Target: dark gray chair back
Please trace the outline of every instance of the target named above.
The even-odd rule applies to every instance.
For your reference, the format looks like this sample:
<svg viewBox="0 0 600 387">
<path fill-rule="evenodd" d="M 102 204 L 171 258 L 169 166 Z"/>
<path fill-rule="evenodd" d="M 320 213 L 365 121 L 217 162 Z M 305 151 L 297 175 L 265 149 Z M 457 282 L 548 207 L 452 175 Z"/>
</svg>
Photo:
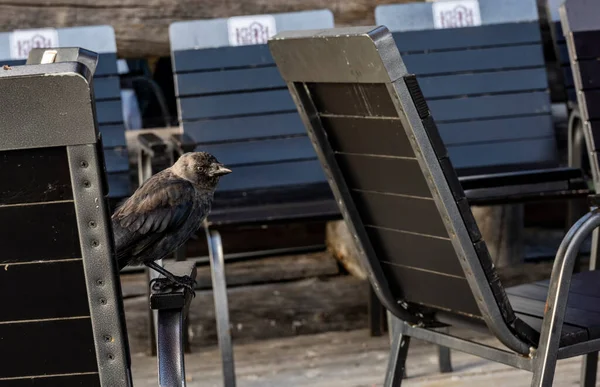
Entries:
<svg viewBox="0 0 600 387">
<path fill-rule="evenodd" d="M 104 25 L 54 29 L 50 28 L 34 30 L 23 30 L 11 32 L 0 33 L 0 65 L 8 65 L 13 66 L 25 64 L 30 49 L 34 47 L 81 47 L 99 54 L 98 68 L 94 76 L 94 91 L 96 103 L 95 107 L 98 127 L 101 132 L 109 184 L 109 197 L 117 199 L 126 197 L 131 194 L 131 187 L 129 175 L 129 163 L 126 143 L 121 100 L 119 75 L 117 70 L 116 41 L 113 27 Z"/>
<path fill-rule="evenodd" d="M 551 107 L 536 0 L 481 0 L 468 2 L 474 6 L 466 12 L 460 7 L 448 9 L 444 2 L 413 3 L 378 6 L 376 10 L 376 24 L 385 26 L 391 31 L 409 72 L 416 74 L 428 104 L 436 118 L 442 139 L 448 148 L 453 163 L 460 175 L 514 171 L 558 166 L 558 155 L 551 113 Z M 451 20 L 448 26 L 439 20 Z M 459 19 L 470 23 L 455 23 Z"/>
<path fill-rule="evenodd" d="M 2 230 L 0 268 L 0 352 L 3 356 L 0 371 L 0 386 L 131 386 L 130 363 L 117 266 L 115 261 L 106 194 L 106 179 L 96 124 L 92 79 L 98 57 L 95 53 L 78 49 L 58 49 L 57 63 L 15 66 L 10 69 L 0 69 L 0 119 L 3 128 L 0 132 L 0 226 Z"/>
<path fill-rule="evenodd" d="M 600 35 L 600 3 L 591 1 L 577 0 L 566 0 L 560 9 L 562 27 L 568 51 L 576 95 L 583 122 L 583 130 L 586 141 L 592 174 L 596 192 L 600 189 L 600 164 L 598 151 L 600 147 L 600 64 L 598 60 L 600 56 L 600 49 L 598 42 Z"/>
<path fill-rule="evenodd" d="M 333 27 L 333 16 L 329 10 L 238 17 L 223 19 L 177 22 L 170 25 L 170 37 L 179 119 L 185 133 L 191 137 L 200 149 L 211 153 L 236 171 L 227 179 L 223 179 L 218 188 L 218 192 L 286 188 L 318 184 L 326 186 L 325 178 L 288 91 L 277 70 L 266 44 L 269 37 L 280 31 Z"/>
<path fill-rule="evenodd" d="M 530 348 L 511 332 L 518 321 L 500 283 L 465 196 L 416 78 L 408 73 L 391 34 L 385 27 L 361 27 L 326 31 L 283 32 L 268 43 L 274 58 L 295 100 L 344 217 L 355 239 L 375 290 L 386 307 L 402 320 L 433 326 L 440 321 L 440 316 L 446 313 L 484 321 L 508 347 L 525 354 Z"/>
</svg>

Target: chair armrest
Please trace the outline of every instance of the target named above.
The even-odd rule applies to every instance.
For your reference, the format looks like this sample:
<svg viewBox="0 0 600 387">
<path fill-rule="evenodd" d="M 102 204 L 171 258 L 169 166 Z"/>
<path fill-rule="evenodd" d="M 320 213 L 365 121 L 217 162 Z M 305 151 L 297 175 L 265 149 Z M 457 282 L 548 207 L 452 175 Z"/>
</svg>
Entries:
<svg viewBox="0 0 600 387">
<path fill-rule="evenodd" d="M 138 179 L 140 186 L 156 172 L 159 164 L 163 163 L 172 164 L 171 155 L 167 153 L 167 145 L 158 135 L 151 133 L 146 133 L 137 135 L 137 141 L 139 146 L 138 161 Z"/>
<path fill-rule="evenodd" d="M 167 145 L 160 137 L 153 133 L 145 133 L 137 135 L 137 140 L 141 150 L 146 153 L 151 157 L 161 156 L 165 153 L 167 149 Z"/>
<path fill-rule="evenodd" d="M 184 134 L 173 134 L 170 139 L 173 144 L 174 151 L 181 155 L 188 152 L 192 152 L 196 148 L 196 144 L 192 138 L 188 134 L 182 133 Z"/>
<path fill-rule="evenodd" d="M 150 297 L 150 307 L 158 312 L 157 335 L 157 354 L 159 366 L 159 386 L 182 386 L 185 380 L 184 353 L 183 335 L 184 331 L 184 321 L 187 317 L 193 293 L 184 287 L 179 289 L 153 290 Z M 190 276 L 195 279 L 197 273 L 195 263 L 190 261 L 181 261 L 164 265 L 166 270 L 177 276 Z M 164 278 L 161 274 L 160 278 Z"/>
</svg>

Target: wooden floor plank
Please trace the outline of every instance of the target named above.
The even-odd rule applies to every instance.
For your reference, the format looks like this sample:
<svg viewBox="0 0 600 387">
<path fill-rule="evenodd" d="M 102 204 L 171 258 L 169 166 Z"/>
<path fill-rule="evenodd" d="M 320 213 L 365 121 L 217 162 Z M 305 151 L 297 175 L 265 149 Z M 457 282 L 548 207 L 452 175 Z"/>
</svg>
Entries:
<svg viewBox="0 0 600 387">
<path fill-rule="evenodd" d="M 314 386 L 319 387 L 363 387 L 382 386 L 389 349 L 388 337 L 370 338 L 367 329 L 347 332 L 335 332 L 241 344 L 235 344 L 235 356 L 238 385 L 244 387 Z M 522 371 L 457 352 L 452 352 L 452 360 L 455 372 L 448 374 L 439 374 L 437 366 L 437 349 L 433 346 L 413 339 L 409 353 L 407 368 L 408 379 L 403 383 L 403 387 L 480 386 L 493 387 L 498 386 L 525 387 L 531 384 L 531 373 Z M 186 356 L 186 368 L 189 387 L 222 387 L 219 351 L 214 347 Z M 135 386 L 156 386 L 156 359 L 141 355 L 135 355 L 132 360 Z M 580 357 L 559 362 L 554 386 L 576 386 L 579 378 Z M 489 345 L 499 345 L 496 340 L 480 333 L 469 337 L 480 340 Z"/>
<path fill-rule="evenodd" d="M 361 329 L 367 326 L 367 306 L 368 288 L 367 282 L 350 276 L 336 276 L 324 278 L 313 278 L 296 281 L 228 288 L 228 298 L 233 339 L 237 341 L 259 340 L 339 330 Z M 215 344 L 217 340 L 213 296 L 211 290 L 197 291 L 190 307 L 190 323 L 192 350 L 196 350 L 203 346 Z M 134 352 L 146 350 L 148 303 L 145 297 L 140 296 L 124 300 L 130 344 Z"/>
</svg>

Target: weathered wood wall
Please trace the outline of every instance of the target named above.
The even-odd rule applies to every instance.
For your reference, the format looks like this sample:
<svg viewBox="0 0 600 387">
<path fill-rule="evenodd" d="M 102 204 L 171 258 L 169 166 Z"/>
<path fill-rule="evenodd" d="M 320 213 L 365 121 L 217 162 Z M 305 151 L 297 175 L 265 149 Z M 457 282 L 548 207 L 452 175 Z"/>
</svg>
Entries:
<svg viewBox="0 0 600 387">
<path fill-rule="evenodd" d="M 335 16 L 336 24 L 340 26 L 353 25 L 368 25 L 374 23 L 374 8 L 379 4 L 408 2 L 408 0 L 338 0 L 334 1 L 322 0 L 15 0 L 0 0 L 0 30 L 7 31 L 15 29 L 49 27 L 60 27 L 102 24 L 111 24 L 116 31 L 119 56 L 127 58 L 151 57 L 169 55 L 168 25 L 174 21 L 216 18 L 252 14 L 286 12 L 327 8 L 331 9 Z"/>
</svg>

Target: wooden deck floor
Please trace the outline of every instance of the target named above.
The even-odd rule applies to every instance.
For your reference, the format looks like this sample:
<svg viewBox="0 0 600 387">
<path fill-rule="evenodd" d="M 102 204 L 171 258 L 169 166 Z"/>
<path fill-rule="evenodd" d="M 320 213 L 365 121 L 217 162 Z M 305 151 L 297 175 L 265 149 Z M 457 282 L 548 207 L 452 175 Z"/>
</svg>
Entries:
<svg viewBox="0 0 600 387">
<path fill-rule="evenodd" d="M 336 332 L 260 341 L 235 346 L 235 358 L 238 387 L 288 387 L 292 386 L 331 387 L 369 387 L 382 385 L 387 361 L 389 345 L 386 337 L 370 338 L 366 330 Z M 530 385 L 531 373 L 496 364 L 465 354 L 453 352 L 452 359 L 455 372 L 448 374 L 438 374 L 436 351 L 434 346 L 417 341 L 412 341 L 407 366 L 408 379 L 403 383 L 403 387 L 465 386 L 474 387 L 482 386 L 487 387 L 525 387 Z M 188 387 L 222 387 L 219 351 L 213 347 L 197 350 L 186 358 Z M 135 387 L 157 386 L 156 359 L 142 354 L 132 356 Z M 580 357 L 559 362 L 554 385 L 558 387 L 579 385 Z M 479 334 L 477 338 L 490 345 L 498 345 L 493 339 Z"/>
</svg>

